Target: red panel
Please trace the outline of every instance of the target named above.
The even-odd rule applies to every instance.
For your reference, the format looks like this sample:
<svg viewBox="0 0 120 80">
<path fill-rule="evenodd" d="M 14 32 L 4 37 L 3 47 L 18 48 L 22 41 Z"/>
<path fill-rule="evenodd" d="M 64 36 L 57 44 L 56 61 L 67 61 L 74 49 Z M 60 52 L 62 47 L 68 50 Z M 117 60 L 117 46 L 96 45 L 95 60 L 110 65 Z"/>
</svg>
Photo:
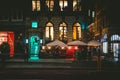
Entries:
<svg viewBox="0 0 120 80">
<path fill-rule="evenodd" d="M 13 56 L 14 52 L 14 33 L 12 32 L 8 32 L 8 42 L 10 46 L 10 56 Z"/>
</svg>

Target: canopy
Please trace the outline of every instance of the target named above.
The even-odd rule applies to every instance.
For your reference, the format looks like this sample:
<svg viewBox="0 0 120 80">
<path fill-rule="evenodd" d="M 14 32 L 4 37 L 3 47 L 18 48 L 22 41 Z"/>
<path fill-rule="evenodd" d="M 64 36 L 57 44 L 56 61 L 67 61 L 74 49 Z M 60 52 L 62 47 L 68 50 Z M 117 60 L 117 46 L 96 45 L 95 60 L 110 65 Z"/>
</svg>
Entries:
<svg viewBox="0 0 120 80">
<path fill-rule="evenodd" d="M 68 43 L 67 44 L 67 45 L 71 45 L 72 47 L 72 45 L 75 46 L 83 45 L 83 46 L 87 45 L 87 43 L 77 40 L 76 41 L 72 41 Z"/>
<path fill-rule="evenodd" d="M 54 41 L 47 44 L 45 45 L 50 46 L 57 46 L 55 45 L 62 47 L 67 47 L 67 45 L 61 41 L 57 40 Z"/>
<path fill-rule="evenodd" d="M 101 42 L 93 40 L 92 40 L 88 42 L 88 46 L 100 46 L 101 44 Z"/>
</svg>

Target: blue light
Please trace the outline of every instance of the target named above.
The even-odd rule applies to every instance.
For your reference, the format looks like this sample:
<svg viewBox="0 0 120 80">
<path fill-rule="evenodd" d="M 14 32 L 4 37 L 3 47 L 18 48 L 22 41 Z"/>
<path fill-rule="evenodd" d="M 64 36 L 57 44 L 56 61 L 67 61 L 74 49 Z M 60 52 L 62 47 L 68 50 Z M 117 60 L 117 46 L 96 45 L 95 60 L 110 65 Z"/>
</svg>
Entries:
<svg viewBox="0 0 120 80">
<path fill-rule="evenodd" d="M 84 30 L 85 29 L 85 25 L 83 23 L 82 25 L 82 30 Z"/>
<path fill-rule="evenodd" d="M 39 60 L 39 57 L 37 56 L 30 56 L 29 60 Z"/>
<path fill-rule="evenodd" d="M 38 26 L 38 22 L 32 22 L 32 28 L 37 28 Z"/>
</svg>

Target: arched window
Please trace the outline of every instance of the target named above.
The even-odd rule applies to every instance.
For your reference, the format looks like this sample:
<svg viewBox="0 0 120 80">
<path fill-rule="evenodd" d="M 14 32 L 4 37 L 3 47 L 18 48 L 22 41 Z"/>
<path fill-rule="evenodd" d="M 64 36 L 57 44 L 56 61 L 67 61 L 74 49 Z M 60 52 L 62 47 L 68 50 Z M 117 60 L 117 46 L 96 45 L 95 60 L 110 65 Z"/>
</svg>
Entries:
<svg viewBox="0 0 120 80">
<path fill-rule="evenodd" d="M 46 0 L 46 4 L 49 10 L 49 11 L 53 11 L 54 4 L 54 0 Z"/>
<path fill-rule="evenodd" d="M 64 11 L 64 9 L 68 7 L 68 0 L 59 0 L 59 4 L 61 12 L 62 11 Z"/>
<path fill-rule="evenodd" d="M 62 40 L 66 40 L 67 38 L 67 27 L 66 23 L 62 22 L 59 27 L 59 39 Z"/>
<path fill-rule="evenodd" d="M 32 11 L 40 11 L 40 0 L 32 0 Z"/>
<path fill-rule="evenodd" d="M 120 36 L 116 34 L 111 36 L 111 41 L 120 41 Z"/>
<path fill-rule="evenodd" d="M 50 22 L 49 21 L 46 25 L 45 32 L 47 33 L 45 34 L 46 40 L 48 40 L 52 41 L 54 38 L 54 33 L 53 24 Z"/>
<path fill-rule="evenodd" d="M 73 40 L 80 39 L 81 37 L 81 25 L 79 23 L 75 23 L 73 26 Z"/>
</svg>

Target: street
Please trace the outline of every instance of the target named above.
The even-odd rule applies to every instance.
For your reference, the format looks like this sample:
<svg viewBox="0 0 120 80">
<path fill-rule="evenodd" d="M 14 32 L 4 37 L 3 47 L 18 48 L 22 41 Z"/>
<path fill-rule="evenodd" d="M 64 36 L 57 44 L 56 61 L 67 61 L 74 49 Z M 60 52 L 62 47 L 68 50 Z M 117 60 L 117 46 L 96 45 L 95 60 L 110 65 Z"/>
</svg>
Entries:
<svg viewBox="0 0 120 80">
<path fill-rule="evenodd" d="M 4 66 L 3 68 L 1 64 L 0 76 L 0 80 L 109 80 L 113 80 L 118 78 L 120 73 L 119 65 L 115 63 L 107 62 L 102 62 L 102 68 L 101 72 L 99 72 L 98 67 L 96 61 L 85 61 L 75 62 L 72 60 L 58 59 L 52 60 L 54 59 L 43 59 L 39 61 L 35 61 L 27 62 L 27 63 L 22 60 L 21 61 L 19 60 L 14 61 L 12 60 L 6 61 Z"/>
</svg>

